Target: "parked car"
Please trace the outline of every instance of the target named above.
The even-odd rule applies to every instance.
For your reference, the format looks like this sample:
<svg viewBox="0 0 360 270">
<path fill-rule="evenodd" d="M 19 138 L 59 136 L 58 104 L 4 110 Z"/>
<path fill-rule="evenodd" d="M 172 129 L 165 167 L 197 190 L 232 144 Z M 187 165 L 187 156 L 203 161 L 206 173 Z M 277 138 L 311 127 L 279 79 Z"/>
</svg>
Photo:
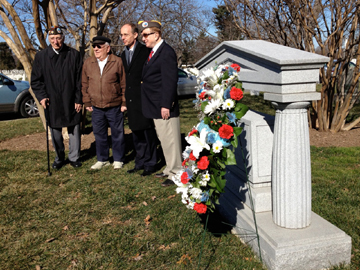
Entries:
<svg viewBox="0 0 360 270">
<path fill-rule="evenodd" d="M 28 81 L 23 81 L 13 80 L 6 76 L 0 73 L 0 112 L 13 112 L 20 113 L 24 117 L 35 117 L 39 115 L 38 109 L 34 99 L 31 95 L 29 91 L 30 86 Z"/>
<path fill-rule="evenodd" d="M 198 85 L 197 81 L 197 77 L 192 75 L 181 69 L 178 69 L 178 79 L 177 90 L 178 96 L 191 95 L 195 95 L 196 89 L 197 91 L 196 86 Z"/>
</svg>

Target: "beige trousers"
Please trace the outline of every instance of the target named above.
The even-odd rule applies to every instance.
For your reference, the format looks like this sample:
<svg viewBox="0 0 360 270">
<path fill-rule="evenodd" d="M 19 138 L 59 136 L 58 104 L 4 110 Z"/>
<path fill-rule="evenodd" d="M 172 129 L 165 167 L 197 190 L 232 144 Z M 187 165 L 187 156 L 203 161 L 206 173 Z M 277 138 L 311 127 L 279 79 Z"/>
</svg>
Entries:
<svg viewBox="0 0 360 270">
<path fill-rule="evenodd" d="M 180 122 L 179 117 L 175 117 L 168 120 L 158 119 L 154 119 L 155 126 L 157 135 L 161 143 L 166 163 L 166 167 L 162 172 L 170 177 L 167 177 L 170 179 L 181 169 L 182 165 L 181 151 L 182 149 L 181 145 Z"/>
</svg>

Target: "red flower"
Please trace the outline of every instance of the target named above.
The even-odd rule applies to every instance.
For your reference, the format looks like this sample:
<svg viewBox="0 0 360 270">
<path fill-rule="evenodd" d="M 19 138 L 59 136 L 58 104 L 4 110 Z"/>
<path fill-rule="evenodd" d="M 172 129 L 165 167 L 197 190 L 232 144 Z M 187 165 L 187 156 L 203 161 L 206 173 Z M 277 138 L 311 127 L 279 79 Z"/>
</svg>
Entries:
<svg viewBox="0 0 360 270">
<path fill-rule="evenodd" d="M 197 167 L 202 170 L 206 170 L 208 168 L 209 162 L 208 157 L 206 156 L 202 156 L 204 157 L 201 157 L 197 164 Z"/>
<path fill-rule="evenodd" d="M 196 129 L 194 129 L 187 135 L 190 136 L 198 132 Z"/>
<path fill-rule="evenodd" d="M 219 133 L 220 137 L 225 139 L 229 139 L 234 135 L 233 132 L 233 128 L 229 125 L 225 124 L 219 128 Z"/>
<path fill-rule="evenodd" d="M 185 167 L 187 162 L 188 162 L 188 159 L 184 159 L 183 163 L 182 161 L 182 166 Z"/>
<path fill-rule="evenodd" d="M 187 172 L 183 172 L 183 174 L 181 176 L 181 181 L 183 184 L 187 184 L 189 181 L 189 177 Z"/>
<path fill-rule="evenodd" d="M 231 66 L 235 71 L 239 72 L 240 70 L 240 66 L 236 64 L 232 64 Z"/>
<path fill-rule="evenodd" d="M 233 99 L 238 101 L 242 99 L 243 97 L 243 91 L 241 89 L 234 87 L 232 87 L 230 91 L 230 97 Z"/>
<path fill-rule="evenodd" d="M 201 203 L 195 203 L 194 205 L 194 209 L 197 213 L 201 214 L 205 214 L 207 210 L 207 206 L 205 204 Z"/>
<path fill-rule="evenodd" d="M 190 160 L 196 161 L 197 158 L 193 155 L 193 152 L 191 152 L 189 156 Z"/>
<path fill-rule="evenodd" d="M 205 100 L 205 95 L 206 95 L 205 91 L 204 91 L 200 93 L 199 98 L 203 100 L 204 98 Z"/>
</svg>

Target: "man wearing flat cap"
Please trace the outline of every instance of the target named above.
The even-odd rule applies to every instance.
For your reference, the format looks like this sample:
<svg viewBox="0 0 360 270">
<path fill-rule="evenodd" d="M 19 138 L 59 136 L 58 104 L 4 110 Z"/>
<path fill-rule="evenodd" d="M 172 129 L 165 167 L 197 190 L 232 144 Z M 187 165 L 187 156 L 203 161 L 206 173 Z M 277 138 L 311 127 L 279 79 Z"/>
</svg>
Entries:
<svg viewBox="0 0 360 270">
<path fill-rule="evenodd" d="M 52 141 L 56 154 L 55 160 L 52 166 L 55 169 L 60 169 L 65 163 L 65 156 L 62 132 L 62 127 L 67 127 L 69 138 L 69 150 L 68 159 L 71 166 L 79 167 L 83 164 L 79 161 L 81 140 L 80 139 L 80 127 L 82 103 L 81 86 L 81 76 L 82 60 L 79 52 L 67 46 L 64 42 L 65 38 L 60 27 L 55 26 L 48 29 L 48 38 L 50 45 L 46 48 L 36 54 L 33 65 L 31 77 L 31 86 L 37 99 L 44 108 L 47 115 L 48 122 L 50 129 Z"/>
<path fill-rule="evenodd" d="M 162 184 L 162 186 L 169 186 L 174 184 L 172 178 L 181 168 L 181 141 L 180 130 L 179 109 L 177 91 L 177 82 L 178 78 L 177 59 L 175 51 L 161 37 L 161 24 L 156 21 L 141 21 L 139 25 L 142 35 L 142 39 L 146 46 L 152 49 L 148 59 L 143 68 L 142 77 L 142 110 L 145 117 L 153 119 L 158 137 L 161 143 L 166 163 L 166 166 L 162 173 L 155 176 L 167 178 Z"/>
<path fill-rule="evenodd" d="M 112 54 L 110 46 L 111 39 L 101 36 L 95 36 L 92 41 L 92 46 L 95 54 L 84 62 L 82 73 L 82 86 L 83 102 L 86 110 L 92 112 L 92 121 L 93 131 L 95 138 L 97 162 L 90 168 L 96 170 L 101 169 L 102 167 L 110 165 L 109 158 L 108 129 L 109 124 L 111 131 L 113 161 L 114 170 L 122 168 L 125 156 L 125 145 L 123 112 L 126 108 L 125 101 L 125 72 L 121 58 Z"/>
</svg>

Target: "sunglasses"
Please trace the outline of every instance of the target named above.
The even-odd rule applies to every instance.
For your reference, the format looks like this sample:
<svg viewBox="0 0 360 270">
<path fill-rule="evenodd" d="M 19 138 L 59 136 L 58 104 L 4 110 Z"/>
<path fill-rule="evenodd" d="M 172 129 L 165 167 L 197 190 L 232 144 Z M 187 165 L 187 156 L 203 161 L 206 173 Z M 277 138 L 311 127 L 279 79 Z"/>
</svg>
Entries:
<svg viewBox="0 0 360 270">
<path fill-rule="evenodd" d="M 100 44 L 93 44 L 92 47 L 94 48 L 96 48 L 100 49 L 104 47 L 105 46 L 101 46 Z"/>
<path fill-rule="evenodd" d="M 141 35 L 145 38 L 146 38 L 151 35 L 155 33 L 156 32 L 151 32 L 153 33 L 144 33 Z"/>
</svg>

